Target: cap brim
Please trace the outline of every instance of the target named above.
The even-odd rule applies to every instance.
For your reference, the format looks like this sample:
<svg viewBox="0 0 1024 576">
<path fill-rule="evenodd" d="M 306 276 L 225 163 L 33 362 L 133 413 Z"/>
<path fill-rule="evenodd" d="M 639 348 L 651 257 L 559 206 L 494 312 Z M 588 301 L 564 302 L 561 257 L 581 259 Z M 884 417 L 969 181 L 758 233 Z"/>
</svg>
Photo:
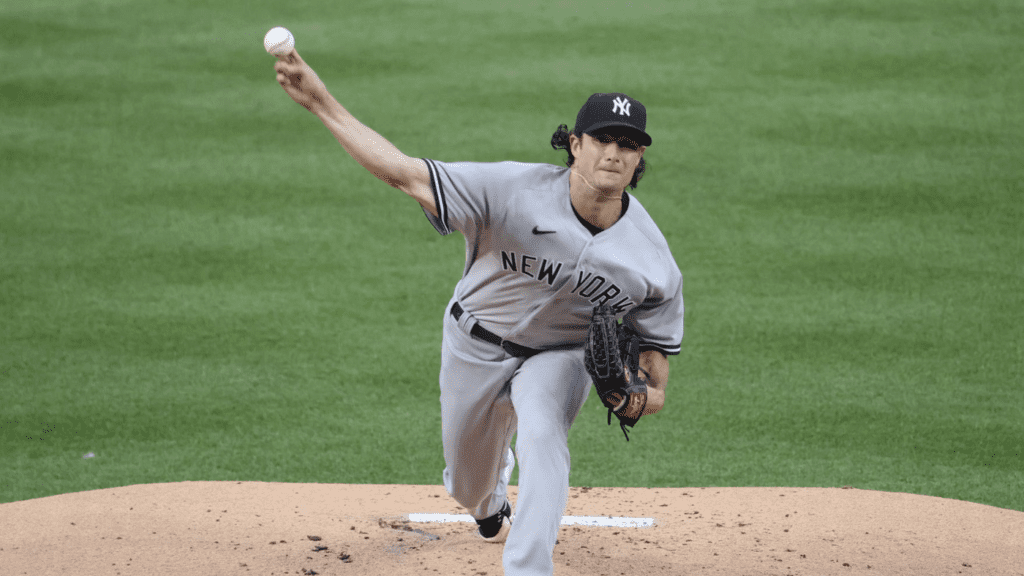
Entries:
<svg viewBox="0 0 1024 576">
<path fill-rule="evenodd" d="M 614 127 L 619 127 L 624 128 L 637 135 L 639 144 L 643 146 L 649 146 L 652 142 L 651 136 L 644 131 L 640 130 L 633 126 L 622 122 L 612 121 L 605 122 L 599 122 L 588 128 L 585 132 L 589 134 L 595 132 L 597 132 L 605 128 Z"/>
</svg>

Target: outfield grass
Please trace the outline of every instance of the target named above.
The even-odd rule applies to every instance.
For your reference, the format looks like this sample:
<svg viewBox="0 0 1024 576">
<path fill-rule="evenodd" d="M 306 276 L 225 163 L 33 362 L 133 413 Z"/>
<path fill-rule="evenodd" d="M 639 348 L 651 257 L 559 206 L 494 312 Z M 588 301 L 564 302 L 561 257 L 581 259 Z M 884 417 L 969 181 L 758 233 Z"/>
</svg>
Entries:
<svg viewBox="0 0 1024 576">
<path fill-rule="evenodd" d="M 237 2 L 29 1 L 0 6 L 5 63 L 0 94 L 0 502 L 135 483 L 198 480 L 438 484 L 442 465 L 437 385 L 441 315 L 464 264 L 461 238 L 439 238 L 412 201 L 379 182 L 344 154 L 321 124 L 283 94 L 259 42 L 268 28 L 281 24 L 295 32 L 300 51 L 350 111 L 411 155 L 451 160 L 563 162 L 547 141 L 593 91 L 626 91 L 648 105 L 651 167 L 636 193 L 663 229 L 686 280 L 687 332 L 681 356 L 673 359 L 668 408 L 638 425 L 628 446 L 591 399 L 571 434 L 574 485 L 679 486 L 843 486 L 936 495 L 1024 511 L 1024 234 L 1022 230 L 1024 179 L 1024 6 L 1012 1 L 820 0 L 705 2 L 464 2 Z"/>
</svg>

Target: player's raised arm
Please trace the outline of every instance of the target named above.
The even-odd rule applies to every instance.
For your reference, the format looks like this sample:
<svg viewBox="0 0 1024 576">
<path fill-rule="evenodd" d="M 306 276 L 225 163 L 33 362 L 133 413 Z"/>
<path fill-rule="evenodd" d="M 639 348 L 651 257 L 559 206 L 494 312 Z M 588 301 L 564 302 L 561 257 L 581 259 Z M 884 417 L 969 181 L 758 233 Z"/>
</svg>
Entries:
<svg viewBox="0 0 1024 576">
<path fill-rule="evenodd" d="M 341 145 L 356 161 L 382 181 L 401 190 L 416 200 L 433 215 L 438 215 L 431 186 L 429 173 L 423 161 L 404 154 L 385 138 L 359 121 L 342 106 L 329 92 L 319 77 L 304 61 L 295 50 L 279 57 L 275 67 L 278 82 L 291 98 L 317 116 L 331 132 Z"/>
</svg>

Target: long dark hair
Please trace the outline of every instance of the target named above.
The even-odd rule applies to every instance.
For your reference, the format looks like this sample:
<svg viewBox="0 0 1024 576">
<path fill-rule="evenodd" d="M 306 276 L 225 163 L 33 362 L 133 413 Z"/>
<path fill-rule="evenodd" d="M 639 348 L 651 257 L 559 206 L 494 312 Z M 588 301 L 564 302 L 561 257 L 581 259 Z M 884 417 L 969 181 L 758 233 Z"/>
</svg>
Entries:
<svg viewBox="0 0 1024 576">
<path fill-rule="evenodd" d="M 565 164 L 570 168 L 573 164 L 575 159 L 570 146 L 570 132 L 566 124 L 560 124 L 551 139 L 551 147 L 556 150 L 563 149 L 568 152 L 568 157 Z M 639 163 L 628 186 L 631 190 L 636 188 L 639 181 L 643 176 L 646 171 L 647 165 L 645 160 L 642 156 Z M 582 133 L 578 134 L 573 132 L 578 138 L 582 138 Z"/>
</svg>

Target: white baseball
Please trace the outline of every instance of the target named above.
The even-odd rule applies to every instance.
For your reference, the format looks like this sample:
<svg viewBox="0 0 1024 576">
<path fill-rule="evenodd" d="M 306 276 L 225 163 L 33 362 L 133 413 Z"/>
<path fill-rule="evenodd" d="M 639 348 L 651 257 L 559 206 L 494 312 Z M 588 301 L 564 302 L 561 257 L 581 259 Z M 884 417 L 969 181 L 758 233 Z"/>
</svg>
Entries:
<svg viewBox="0 0 1024 576">
<path fill-rule="evenodd" d="M 264 46 L 267 52 L 276 56 L 280 56 L 288 54 L 294 49 L 295 43 L 294 37 L 290 31 L 282 27 L 274 27 L 266 33 L 264 40 Z"/>
</svg>

